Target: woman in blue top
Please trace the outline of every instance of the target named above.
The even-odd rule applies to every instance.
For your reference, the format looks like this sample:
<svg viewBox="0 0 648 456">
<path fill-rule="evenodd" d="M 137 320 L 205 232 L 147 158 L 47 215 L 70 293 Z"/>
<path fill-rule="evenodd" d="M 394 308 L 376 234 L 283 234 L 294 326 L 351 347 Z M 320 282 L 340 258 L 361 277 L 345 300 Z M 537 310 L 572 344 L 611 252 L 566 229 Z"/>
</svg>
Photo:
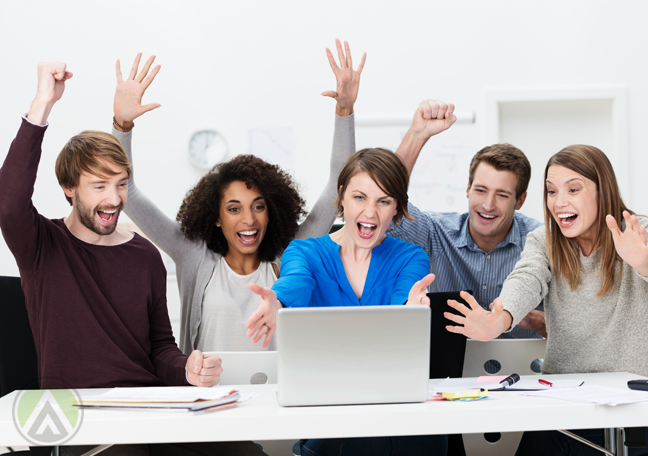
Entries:
<svg viewBox="0 0 648 456">
<path fill-rule="evenodd" d="M 421 247 L 387 236 L 385 232 L 392 222 L 397 223 L 404 217 L 412 219 L 407 211 L 409 175 L 406 168 L 396 155 L 386 149 L 364 149 L 351 156 L 338 176 L 338 194 L 336 205 L 339 216 L 344 217 L 346 224 L 337 232 L 317 238 L 292 241 L 283 254 L 280 277 L 270 289 L 251 284 L 250 289 L 261 297 L 260 305 L 247 322 L 248 336 L 252 336 L 255 343 L 265 336 L 263 347 L 268 344 L 276 328 L 276 314 L 281 307 L 384 305 L 430 305 L 425 290 L 435 277 L 429 273 L 429 259 Z M 410 454 L 446 454 L 446 436 L 411 436 L 413 437 L 309 440 L 303 442 L 303 454 L 330 455 L 360 454 L 383 455 Z"/>
</svg>

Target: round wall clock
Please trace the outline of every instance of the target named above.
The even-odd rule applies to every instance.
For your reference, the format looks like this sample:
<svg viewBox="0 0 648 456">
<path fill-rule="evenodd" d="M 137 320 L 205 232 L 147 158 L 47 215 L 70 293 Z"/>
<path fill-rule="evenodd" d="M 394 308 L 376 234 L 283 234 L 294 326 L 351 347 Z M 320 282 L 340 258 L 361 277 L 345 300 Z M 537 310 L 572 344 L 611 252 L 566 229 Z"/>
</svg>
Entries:
<svg viewBox="0 0 648 456">
<path fill-rule="evenodd" d="M 208 170 L 217 164 L 225 160 L 228 150 L 228 146 L 226 140 L 221 134 L 214 130 L 206 129 L 197 131 L 193 134 L 189 142 L 189 159 L 194 165 L 202 169 Z"/>
</svg>

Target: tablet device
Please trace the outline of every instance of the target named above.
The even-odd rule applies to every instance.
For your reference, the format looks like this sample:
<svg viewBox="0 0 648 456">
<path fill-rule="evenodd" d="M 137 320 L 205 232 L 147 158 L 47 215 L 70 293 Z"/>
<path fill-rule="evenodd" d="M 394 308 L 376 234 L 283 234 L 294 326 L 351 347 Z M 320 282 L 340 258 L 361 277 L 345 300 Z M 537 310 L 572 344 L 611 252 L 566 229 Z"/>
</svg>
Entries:
<svg viewBox="0 0 648 456">
<path fill-rule="evenodd" d="M 456 292 L 444 292 L 426 293 L 430 300 L 431 318 L 430 361 L 429 378 L 462 378 L 466 344 L 466 336 L 447 331 L 446 326 L 456 324 L 445 318 L 444 312 L 462 315 L 447 304 L 448 299 L 455 300 L 468 306 L 467 302 L 460 296 L 460 291 Z M 471 294 L 473 290 L 465 290 Z"/>
</svg>

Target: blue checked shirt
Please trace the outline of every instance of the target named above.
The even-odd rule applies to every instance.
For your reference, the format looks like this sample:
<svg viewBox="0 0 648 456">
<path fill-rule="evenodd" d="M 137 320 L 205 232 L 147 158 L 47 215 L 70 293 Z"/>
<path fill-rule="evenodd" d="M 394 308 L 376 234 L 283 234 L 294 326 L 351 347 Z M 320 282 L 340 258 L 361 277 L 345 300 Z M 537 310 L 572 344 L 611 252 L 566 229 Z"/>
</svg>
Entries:
<svg viewBox="0 0 648 456">
<path fill-rule="evenodd" d="M 430 259 L 430 272 L 435 274 L 436 278 L 429 291 L 451 291 L 472 290 L 474 298 L 486 309 L 500 295 L 503 283 L 520 258 L 528 234 L 543 223 L 515 211 L 513 225 L 506 238 L 490 252 L 483 251 L 474 242 L 469 232 L 468 214 L 429 212 L 421 211 L 410 203 L 407 208 L 416 221 L 412 222 L 404 218 L 397 226 L 392 225 L 386 234 L 395 237 L 423 247 Z M 516 326 L 511 332 L 502 334 L 499 338 L 541 338 L 535 331 L 520 328 Z M 541 303 L 537 310 L 544 310 Z"/>
</svg>

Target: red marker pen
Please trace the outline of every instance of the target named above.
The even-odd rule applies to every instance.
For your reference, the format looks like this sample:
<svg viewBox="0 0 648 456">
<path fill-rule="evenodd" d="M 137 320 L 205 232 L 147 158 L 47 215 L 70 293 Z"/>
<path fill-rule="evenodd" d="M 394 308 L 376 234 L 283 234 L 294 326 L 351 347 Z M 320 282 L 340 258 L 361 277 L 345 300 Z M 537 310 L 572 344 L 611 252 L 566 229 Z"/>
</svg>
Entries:
<svg viewBox="0 0 648 456">
<path fill-rule="evenodd" d="M 553 383 L 547 381 L 542 379 L 539 379 L 538 382 L 543 385 L 551 387 L 553 386 Z"/>
</svg>

